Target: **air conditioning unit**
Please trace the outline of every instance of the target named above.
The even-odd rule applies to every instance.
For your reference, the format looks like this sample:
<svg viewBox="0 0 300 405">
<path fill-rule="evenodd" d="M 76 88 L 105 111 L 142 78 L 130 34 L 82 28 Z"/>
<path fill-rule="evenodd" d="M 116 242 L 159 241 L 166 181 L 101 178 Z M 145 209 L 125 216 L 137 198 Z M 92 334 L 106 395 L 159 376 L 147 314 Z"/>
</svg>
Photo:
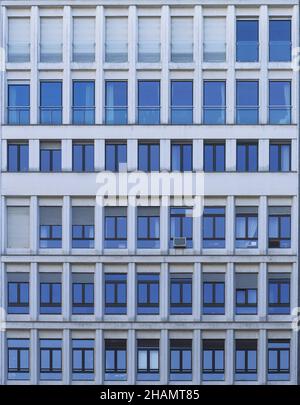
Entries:
<svg viewBox="0 0 300 405">
<path fill-rule="evenodd" d="M 173 238 L 173 247 L 176 248 L 185 248 L 186 246 L 186 238 L 184 237 L 176 237 L 178 238 Z"/>
</svg>

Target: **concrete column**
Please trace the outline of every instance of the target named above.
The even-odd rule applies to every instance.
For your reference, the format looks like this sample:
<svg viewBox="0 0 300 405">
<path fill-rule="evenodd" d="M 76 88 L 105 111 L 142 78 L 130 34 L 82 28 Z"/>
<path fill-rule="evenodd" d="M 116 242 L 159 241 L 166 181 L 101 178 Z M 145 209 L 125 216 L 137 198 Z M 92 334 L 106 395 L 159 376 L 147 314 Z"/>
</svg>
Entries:
<svg viewBox="0 0 300 405">
<path fill-rule="evenodd" d="M 202 292 L 201 283 L 201 263 L 194 263 L 193 282 L 193 317 L 195 322 L 199 322 L 199 321 L 201 317 L 201 290 Z"/>
<path fill-rule="evenodd" d="M 135 320 L 136 316 L 136 272 L 135 263 L 129 263 L 128 266 L 127 287 L 127 301 L 128 309 L 127 307 L 128 320 L 132 322 L 133 321 Z"/>
<path fill-rule="evenodd" d="M 63 349 L 62 353 L 63 375 L 63 384 L 68 386 L 71 382 L 72 378 L 71 379 L 72 371 L 72 351 L 71 338 L 71 334 L 69 329 L 64 329 L 63 332 L 63 346 L 62 344 Z"/>
<path fill-rule="evenodd" d="M 105 143 L 104 139 L 95 139 L 94 148 L 95 148 L 94 161 L 95 172 L 100 172 L 105 170 Z"/>
<path fill-rule="evenodd" d="M 169 348 L 168 335 L 168 331 L 167 329 L 163 329 L 161 330 L 160 349 L 160 379 L 161 379 L 160 383 L 163 385 L 167 385 L 169 380 Z"/>
<path fill-rule="evenodd" d="M 162 172 L 167 171 L 167 172 L 171 170 L 171 143 L 169 139 L 161 139 L 160 142 L 160 169 Z"/>
<path fill-rule="evenodd" d="M 226 331 L 225 352 L 225 383 L 228 385 L 232 385 L 234 380 L 234 371 L 235 353 L 234 346 L 235 348 L 234 337 L 234 332 L 231 328 Z"/>
<path fill-rule="evenodd" d="M 104 302 L 104 279 L 103 264 L 98 262 L 97 262 L 95 266 L 95 317 L 97 321 L 101 321 L 103 318 L 103 314 L 104 310 L 103 306 Z"/>
<path fill-rule="evenodd" d="M 73 153 L 72 148 L 72 140 L 70 139 L 62 139 L 61 145 L 62 151 L 62 171 L 72 172 L 72 154 Z"/>
<path fill-rule="evenodd" d="M 30 291 L 29 295 L 30 299 L 30 317 L 31 321 L 35 321 L 38 319 L 39 305 L 39 293 L 38 295 L 39 288 L 38 271 L 38 267 L 37 263 L 31 263 L 30 268 L 30 273 L 29 277 L 30 277 L 29 287 Z"/>
<path fill-rule="evenodd" d="M 226 231 L 225 235 L 226 241 L 226 247 L 228 254 L 233 254 L 234 250 L 235 228 L 235 205 L 234 196 L 228 196 L 227 201 L 226 212 L 225 216 L 226 226 Z"/>
<path fill-rule="evenodd" d="M 264 255 L 267 251 L 268 229 L 268 220 L 267 215 L 268 217 L 267 202 L 267 197 L 265 196 L 261 196 L 259 201 L 258 218 L 258 245 L 260 250 L 260 254 Z"/>
<path fill-rule="evenodd" d="M 294 329 L 291 333 L 290 350 L 291 355 L 290 356 L 290 380 L 292 384 L 296 385 L 297 383 L 298 362 L 298 333 L 300 333 L 295 330 Z"/>
<path fill-rule="evenodd" d="M 200 384 L 201 380 L 201 330 L 197 329 L 196 328 L 193 332 L 192 355 L 192 360 L 193 380 L 193 384 L 198 385 Z"/>
<path fill-rule="evenodd" d="M 33 139 L 29 140 L 29 171 L 32 171 L 39 172 L 40 168 L 40 149 L 39 140 L 31 140 Z"/>
<path fill-rule="evenodd" d="M 38 79 L 37 60 L 37 56 L 38 42 L 37 44 L 38 37 L 39 11 L 38 6 L 31 6 L 30 31 L 30 42 L 31 46 L 30 51 L 30 63 L 31 67 L 30 76 L 30 124 L 38 124 L 38 104 L 39 106 L 38 97 L 38 83 L 39 77 Z"/>
<path fill-rule="evenodd" d="M 260 321 L 266 321 L 267 317 L 267 305 L 268 289 L 268 285 L 267 264 L 262 262 L 259 266 L 258 281 L 258 314 Z"/>
<path fill-rule="evenodd" d="M 30 249 L 32 254 L 36 254 L 39 244 L 39 213 L 38 200 L 36 196 L 32 196 L 30 199 Z"/>
<path fill-rule="evenodd" d="M 203 198 L 200 196 L 196 196 L 194 197 L 193 218 L 193 244 L 194 254 L 197 254 L 195 255 L 201 254 L 201 250 L 202 230 L 201 222 L 203 209 Z"/>
<path fill-rule="evenodd" d="M 127 359 L 128 366 L 127 364 L 128 378 L 128 384 L 135 384 L 136 378 L 136 345 L 135 330 L 131 329 L 128 331 L 127 352 Z"/>
<path fill-rule="evenodd" d="M 35 329 L 31 329 L 30 334 L 30 384 L 32 385 L 36 385 L 38 381 L 39 363 L 39 348 L 38 335 L 38 331 Z"/>
<path fill-rule="evenodd" d="M 128 234 L 127 236 L 128 240 L 128 250 L 129 254 L 135 254 L 136 250 L 136 209 L 137 209 L 136 205 L 136 201 L 134 196 L 129 196 L 128 199 L 128 228 L 127 226 L 128 232 L 127 230 Z"/>
<path fill-rule="evenodd" d="M 204 143 L 202 139 L 194 139 L 193 142 L 193 170 L 197 172 L 203 171 L 203 153 Z"/>
<path fill-rule="evenodd" d="M 161 78 L 161 123 L 166 125 L 169 121 L 170 89 L 169 76 L 168 62 L 169 64 L 169 59 L 170 27 L 170 23 L 169 6 L 163 5 L 161 9 L 161 61 L 162 65 Z"/>
<path fill-rule="evenodd" d="M 265 139 L 260 139 L 259 141 L 259 145 L 258 149 L 259 151 L 259 155 L 258 170 L 261 171 L 268 172 L 269 170 L 269 140 Z"/>
<path fill-rule="evenodd" d="M 169 197 L 167 196 L 162 196 L 161 200 L 160 215 L 160 236 L 161 254 L 167 254 L 168 252 L 169 240 Z"/>
<path fill-rule="evenodd" d="M 232 90 L 235 89 L 235 36 L 235 25 L 236 27 L 235 18 L 235 6 L 230 4 L 227 8 L 226 27 L 226 42 L 227 64 L 228 68 L 227 72 L 226 89 L 227 105 L 226 118 L 227 124 L 233 124 L 235 121 L 235 91 Z"/>
<path fill-rule="evenodd" d="M 297 263 L 293 263 L 292 268 L 291 278 L 290 282 L 291 284 L 290 289 L 291 289 L 290 293 L 291 297 L 290 296 L 291 308 L 292 314 L 295 307 L 296 309 L 298 306 L 298 294 L 297 296 L 298 287 L 297 289 L 298 283 L 298 272 Z"/>
<path fill-rule="evenodd" d="M 234 264 L 232 263 L 227 263 L 227 267 L 225 277 L 225 312 L 227 321 L 233 321 L 234 317 L 235 309 L 235 274 Z"/>
<path fill-rule="evenodd" d="M 102 124 L 103 120 L 103 84 L 103 68 L 104 45 L 105 31 L 104 10 L 104 6 L 96 6 L 96 12 L 95 27 L 96 31 L 95 52 L 96 70 L 95 91 L 95 124 Z"/>
<path fill-rule="evenodd" d="M 104 380 L 104 376 L 103 369 L 104 371 L 103 363 L 104 365 L 103 336 L 103 330 L 99 329 L 98 328 L 95 332 L 95 382 L 98 386 L 99 385 L 103 384 Z"/>
<path fill-rule="evenodd" d="M 226 154 L 225 158 L 226 162 L 226 171 L 236 171 L 236 140 L 234 139 L 226 139 L 226 146 L 225 144 Z"/>
<path fill-rule="evenodd" d="M 65 322 L 70 320 L 71 316 L 72 308 L 72 295 L 71 291 L 72 287 L 72 279 L 71 268 L 70 263 L 63 263 L 62 282 L 62 293 L 63 291 L 62 298 L 63 296 L 62 305 L 62 309 L 63 319 Z"/>
<path fill-rule="evenodd" d="M 292 199 L 291 214 L 291 246 L 293 254 L 297 254 L 298 242 L 298 221 L 299 223 L 298 216 L 298 199 L 295 195 Z"/>
<path fill-rule="evenodd" d="M 104 226 L 104 208 L 103 197 L 99 197 L 97 196 L 95 208 L 95 247 L 96 251 L 100 254 L 102 254 L 103 250 L 103 240 L 104 230 L 103 232 Z"/>
<path fill-rule="evenodd" d="M 160 317 L 163 322 L 168 320 L 169 296 L 166 292 L 169 291 L 169 274 L 168 263 L 161 263 L 160 282 Z"/>
<path fill-rule="evenodd" d="M 202 8 L 200 5 L 196 5 L 194 9 L 194 62 L 195 66 L 194 75 L 194 101 L 193 99 L 194 107 L 194 123 L 199 125 L 202 121 L 202 87 L 202 54 L 203 56 L 202 47 L 203 30 L 202 17 Z M 195 167 L 194 165 L 194 170 L 196 170 Z"/>
<path fill-rule="evenodd" d="M 260 113 L 260 117 L 259 122 L 262 124 L 267 124 L 268 120 L 268 67 L 269 43 L 268 16 L 268 7 L 269 6 L 265 5 L 260 6 L 259 27 L 259 33 L 260 53 L 259 51 L 260 59 L 260 63 L 261 67 L 259 85 L 259 97 Z"/>
<path fill-rule="evenodd" d="M 1 163 L 2 172 L 5 171 L 7 171 L 8 163 L 8 151 L 7 153 L 8 148 L 8 144 L 7 140 L 2 140 L 1 147 L 1 155 L 2 165 Z"/>
<path fill-rule="evenodd" d="M 137 154 L 138 152 L 138 143 L 137 139 L 128 139 L 127 142 L 127 168 L 128 172 L 132 172 L 137 170 L 138 164 Z"/>
<path fill-rule="evenodd" d="M 72 244 L 72 209 L 71 200 L 70 196 L 65 196 L 63 197 L 62 218 L 62 235 L 63 239 L 62 242 L 63 250 L 65 254 L 69 254 Z"/>
<path fill-rule="evenodd" d="M 258 357 L 257 355 L 258 361 L 258 382 L 263 385 L 266 384 L 267 374 L 266 368 L 267 366 L 267 337 L 266 330 L 262 328 L 259 332 L 258 345 Z"/>
<path fill-rule="evenodd" d="M 4 198 L 2 195 L 1 200 L 1 216 L 2 218 L 0 219 L 1 223 L 1 254 L 5 254 L 7 246 L 7 209 L 5 196 Z"/>
<path fill-rule="evenodd" d="M 299 91 L 298 93 L 299 85 L 299 73 L 297 69 L 293 69 L 292 76 L 291 94 L 292 102 L 292 123 L 299 125 L 299 117 L 298 113 L 299 109 Z M 294 5 L 292 15 L 292 45 L 293 49 L 297 49 L 299 46 L 299 6 Z"/>
<path fill-rule="evenodd" d="M 128 31 L 128 54 L 129 64 L 128 87 L 128 123 L 133 125 L 136 121 L 136 107 L 135 109 L 136 103 L 136 42 L 137 20 L 137 15 L 136 6 L 132 5 L 133 6 L 129 6 L 128 21 L 128 27 L 131 27 Z"/>
<path fill-rule="evenodd" d="M 71 6 L 64 6 L 63 17 L 63 62 L 64 66 L 63 77 L 63 93 L 62 97 L 63 101 L 63 124 L 70 124 L 72 119 L 71 109 L 72 107 L 72 87 L 70 69 L 70 63 L 72 56 L 72 23 Z"/>
</svg>

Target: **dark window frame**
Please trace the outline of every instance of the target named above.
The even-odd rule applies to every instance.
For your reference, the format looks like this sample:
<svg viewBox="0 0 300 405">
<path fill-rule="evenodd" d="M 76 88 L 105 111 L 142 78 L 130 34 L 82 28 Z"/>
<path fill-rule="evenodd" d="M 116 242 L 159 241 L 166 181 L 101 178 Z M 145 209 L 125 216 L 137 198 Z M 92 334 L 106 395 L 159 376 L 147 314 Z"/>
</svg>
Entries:
<svg viewBox="0 0 300 405">
<path fill-rule="evenodd" d="M 104 301 L 105 311 L 107 307 L 108 308 L 123 308 L 127 309 L 127 276 L 126 279 L 112 280 L 108 280 L 106 279 L 106 275 L 112 274 L 116 276 L 118 275 L 122 276 L 127 275 L 124 273 L 106 273 L 104 277 Z M 106 288 L 107 284 L 112 284 L 114 288 L 114 302 L 109 302 L 107 301 L 107 297 Z M 121 285 L 125 286 L 125 298 L 126 298 L 124 303 L 118 301 L 118 286 Z M 108 314 L 113 315 L 115 314 L 110 313 Z M 116 314 L 114 315 L 119 315 L 120 314 Z"/>
<path fill-rule="evenodd" d="M 259 147 L 258 142 L 252 141 L 243 141 L 241 142 L 237 142 L 236 149 L 236 170 L 237 172 L 248 173 L 254 173 L 259 171 L 258 161 L 259 151 Z M 250 170 L 249 148 L 251 146 L 256 146 L 256 166 L 255 170 Z M 239 153 L 238 152 L 239 146 L 241 146 L 245 147 L 246 151 L 245 152 L 245 164 L 242 165 L 245 167 L 245 170 L 239 169 L 239 161 L 238 157 Z"/>
<path fill-rule="evenodd" d="M 30 298 L 29 294 L 30 294 L 29 286 L 29 282 L 21 281 L 20 282 L 16 281 L 8 281 L 7 286 L 7 301 L 8 311 L 10 306 L 11 307 L 18 308 L 23 307 L 21 308 L 25 307 L 29 309 L 30 302 Z M 28 302 L 24 302 L 20 301 L 20 284 L 23 284 L 27 286 L 28 292 Z M 10 284 L 16 284 L 17 286 L 17 302 L 11 302 L 10 299 L 9 288 Z"/>
<path fill-rule="evenodd" d="M 40 308 L 47 307 L 47 308 L 51 307 L 56 308 L 62 308 L 62 283 L 60 282 L 40 282 Z M 59 285 L 60 289 L 60 301 L 59 303 L 53 302 L 53 286 L 55 285 Z M 49 302 L 43 301 L 42 300 L 42 286 L 44 285 L 48 285 L 49 287 Z"/>
<path fill-rule="evenodd" d="M 7 160 L 8 162 L 7 167 L 7 171 L 10 172 L 28 172 L 29 170 L 29 144 L 27 143 L 21 143 L 9 142 L 7 146 Z M 17 158 L 16 156 L 17 169 L 15 170 L 11 170 L 10 167 L 9 148 L 12 146 L 17 147 Z M 21 163 L 20 154 L 21 154 L 20 150 L 22 146 L 26 146 L 28 158 L 28 165 L 26 169 L 27 170 L 21 170 Z"/>
<path fill-rule="evenodd" d="M 62 373 L 62 347 L 58 348 L 48 347 L 40 347 L 40 372 L 41 374 L 46 373 L 54 374 L 57 373 Z M 49 353 L 50 367 L 47 369 L 42 367 L 42 358 L 41 353 L 44 351 L 50 352 Z M 60 352 L 60 357 L 61 361 L 60 368 L 56 369 L 53 366 L 53 352 Z M 46 339 L 49 340 L 58 340 L 56 339 Z"/>
<path fill-rule="evenodd" d="M 291 160 L 292 156 L 291 149 L 291 143 L 287 142 L 271 142 L 269 145 L 269 171 L 272 172 L 290 172 L 291 170 Z M 282 147 L 284 146 L 288 146 L 289 150 L 289 166 L 287 171 L 283 171 L 282 168 Z M 271 158 L 271 150 L 272 146 L 276 146 L 277 147 L 277 151 L 276 153 L 278 161 L 278 170 L 271 170 L 271 164 L 270 166 Z"/>
</svg>

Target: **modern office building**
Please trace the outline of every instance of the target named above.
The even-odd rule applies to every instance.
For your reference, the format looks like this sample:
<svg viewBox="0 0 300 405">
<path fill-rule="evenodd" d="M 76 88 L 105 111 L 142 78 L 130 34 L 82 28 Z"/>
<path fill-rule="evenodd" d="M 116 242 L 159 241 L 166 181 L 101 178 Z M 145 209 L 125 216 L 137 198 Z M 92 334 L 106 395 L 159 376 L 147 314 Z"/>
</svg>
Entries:
<svg viewBox="0 0 300 405">
<path fill-rule="evenodd" d="M 2 319 L 0 337 L 0 383 L 8 384 L 297 384 L 298 333 L 292 326 L 293 313 L 298 308 L 298 72 L 293 63 L 293 49 L 299 46 L 299 8 L 296 0 L 1 0 L 1 190 L 1 262 L 0 299 Z M 127 174 L 131 178 L 161 176 L 172 179 L 187 175 L 201 180 L 202 193 L 188 193 L 182 202 L 163 187 L 150 203 L 143 195 L 119 195 L 113 200 L 103 192 L 103 181 Z"/>
</svg>

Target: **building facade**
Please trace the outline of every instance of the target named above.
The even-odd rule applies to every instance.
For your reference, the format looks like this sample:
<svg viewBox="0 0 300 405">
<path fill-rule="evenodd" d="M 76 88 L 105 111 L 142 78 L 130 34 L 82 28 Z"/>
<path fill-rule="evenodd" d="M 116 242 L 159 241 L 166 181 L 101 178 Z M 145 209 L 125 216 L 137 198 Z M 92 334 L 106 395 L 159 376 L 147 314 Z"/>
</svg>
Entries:
<svg viewBox="0 0 300 405">
<path fill-rule="evenodd" d="M 292 326 L 293 313 L 298 306 L 298 72 L 293 63 L 293 50 L 299 46 L 298 2 L 294 0 L 186 0 L 114 0 L 62 1 L 1 0 L 1 19 L 2 66 L 1 75 L 1 302 L 0 383 L 8 384 L 297 384 L 298 333 Z M 107 172 L 122 182 L 122 175 L 139 176 L 165 175 L 168 180 L 188 174 L 202 183 L 201 193 L 189 192 L 183 202 L 163 187 L 150 203 L 142 194 L 106 198 L 102 185 Z"/>
</svg>

